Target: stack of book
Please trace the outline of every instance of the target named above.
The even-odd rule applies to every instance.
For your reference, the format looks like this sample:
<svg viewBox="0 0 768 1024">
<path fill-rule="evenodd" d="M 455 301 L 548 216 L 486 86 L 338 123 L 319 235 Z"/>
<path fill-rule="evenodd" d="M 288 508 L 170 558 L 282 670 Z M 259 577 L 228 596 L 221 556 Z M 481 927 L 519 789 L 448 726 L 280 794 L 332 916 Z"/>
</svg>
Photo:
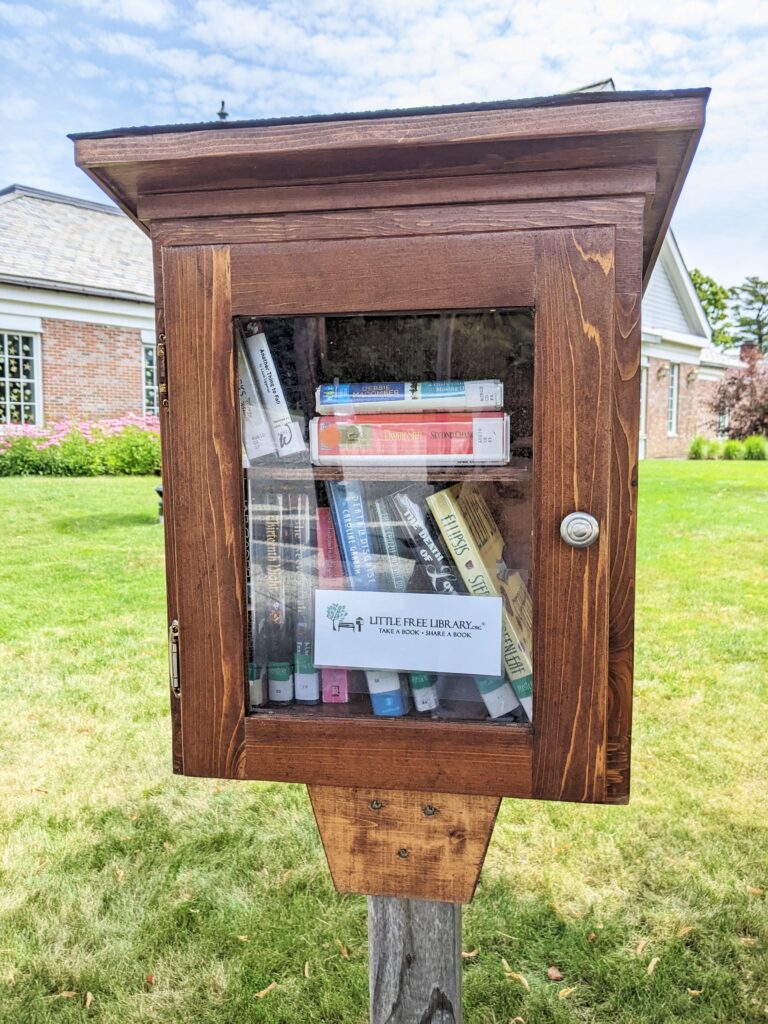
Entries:
<svg viewBox="0 0 768 1024">
<path fill-rule="evenodd" d="M 455 465 L 478 464 L 497 465 L 509 462 L 509 416 L 503 412 L 503 386 L 500 380 L 473 381 L 403 382 L 322 385 L 316 391 L 316 410 L 319 415 L 310 421 L 310 450 L 314 465 Z"/>
</svg>

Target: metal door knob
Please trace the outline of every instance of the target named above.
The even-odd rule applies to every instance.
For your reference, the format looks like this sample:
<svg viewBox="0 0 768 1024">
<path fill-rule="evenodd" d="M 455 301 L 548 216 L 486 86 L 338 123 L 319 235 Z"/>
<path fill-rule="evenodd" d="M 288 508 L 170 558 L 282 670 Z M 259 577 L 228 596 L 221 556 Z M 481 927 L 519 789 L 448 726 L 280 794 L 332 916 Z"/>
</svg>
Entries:
<svg viewBox="0 0 768 1024">
<path fill-rule="evenodd" d="M 599 525 L 597 521 L 592 515 L 582 512 L 574 512 L 567 515 L 561 522 L 560 533 L 563 540 L 571 546 L 578 548 L 585 548 L 591 545 L 599 536 Z"/>
</svg>

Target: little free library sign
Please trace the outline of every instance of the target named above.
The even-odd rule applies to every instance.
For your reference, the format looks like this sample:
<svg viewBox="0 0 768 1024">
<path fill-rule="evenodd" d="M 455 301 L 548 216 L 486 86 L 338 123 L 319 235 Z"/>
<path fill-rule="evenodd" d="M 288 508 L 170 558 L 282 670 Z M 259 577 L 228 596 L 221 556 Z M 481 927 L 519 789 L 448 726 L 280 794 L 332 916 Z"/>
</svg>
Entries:
<svg viewBox="0 0 768 1024">
<path fill-rule="evenodd" d="M 336 886 L 344 890 L 458 902 L 471 900 L 501 797 L 623 804 L 629 795 L 641 298 L 703 128 L 707 89 L 658 92 L 573 94 L 534 100 L 364 114 L 128 129 L 74 136 L 77 162 L 152 239 L 155 264 L 174 770 L 188 775 L 307 783 Z"/>
</svg>

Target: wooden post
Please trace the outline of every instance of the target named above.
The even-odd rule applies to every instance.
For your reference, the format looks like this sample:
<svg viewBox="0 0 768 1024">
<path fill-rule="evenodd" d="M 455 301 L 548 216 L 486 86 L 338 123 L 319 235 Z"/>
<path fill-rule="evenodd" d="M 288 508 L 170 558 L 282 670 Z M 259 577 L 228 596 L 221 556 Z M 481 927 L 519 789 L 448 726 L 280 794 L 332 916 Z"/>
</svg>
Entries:
<svg viewBox="0 0 768 1024">
<path fill-rule="evenodd" d="M 461 952 L 461 904 L 382 897 L 368 897 L 370 1024 L 462 1024 L 461 1000 L 462 957 Z"/>
</svg>

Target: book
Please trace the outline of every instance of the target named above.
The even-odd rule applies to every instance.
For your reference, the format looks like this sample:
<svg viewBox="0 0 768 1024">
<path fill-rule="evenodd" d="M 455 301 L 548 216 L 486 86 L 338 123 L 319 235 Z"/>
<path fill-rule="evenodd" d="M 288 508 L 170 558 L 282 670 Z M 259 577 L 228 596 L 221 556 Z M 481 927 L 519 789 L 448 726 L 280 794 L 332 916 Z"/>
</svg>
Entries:
<svg viewBox="0 0 768 1024">
<path fill-rule="evenodd" d="M 308 489 L 290 495 L 291 555 L 293 571 L 293 588 L 295 597 L 293 605 L 294 661 L 294 680 L 295 700 L 297 704 L 320 704 L 320 675 L 314 664 L 314 594 L 318 581 L 316 513 L 315 494 Z"/>
<path fill-rule="evenodd" d="M 429 510 L 428 501 L 434 489 L 427 485 L 416 484 L 393 493 L 389 499 L 399 515 L 407 546 L 423 569 L 423 575 L 436 593 L 451 594 L 467 594 L 468 590 L 455 565 L 446 550 L 438 528 Z M 475 676 L 474 680 L 490 716 L 494 718 L 521 710 L 521 705 L 509 683 L 502 677 Z"/>
<path fill-rule="evenodd" d="M 375 524 L 382 563 L 381 576 L 386 587 L 391 591 L 403 593 L 407 591 L 413 563 L 402 557 L 396 531 L 396 525 L 399 519 L 386 498 L 382 496 L 371 500 L 372 517 Z M 425 672 L 409 672 L 408 677 L 416 710 L 422 712 L 437 710 L 439 706 L 435 675 Z"/>
<path fill-rule="evenodd" d="M 247 667 L 249 702 L 252 709 L 267 704 L 266 674 L 266 660 L 262 638 L 259 633 L 263 627 L 263 617 L 260 613 L 262 603 L 259 599 L 260 595 L 253 583 L 254 568 L 258 571 L 258 550 L 254 520 L 255 510 L 251 479 L 246 471 L 244 475 L 244 494 L 245 506 L 244 511 L 246 566 L 247 626 Z"/>
<path fill-rule="evenodd" d="M 358 481 L 337 481 L 328 483 L 328 497 L 340 553 L 350 589 L 374 591 L 379 589 L 375 553 L 369 528 L 362 486 Z M 403 716 L 410 710 L 410 697 L 399 672 L 388 670 L 366 670 L 365 674 L 374 714 L 385 716 Z"/>
<path fill-rule="evenodd" d="M 281 382 L 265 335 L 257 322 L 250 322 L 245 335 L 245 346 L 272 435 L 278 456 L 287 457 L 306 451 L 306 445 L 299 426 L 293 419 L 288 408 Z"/>
<path fill-rule="evenodd" d="M 432 413 L 326 416 L 313 418 L 310 422 L 310 450 L 312 462 L 317 465 L 423 465 L 506 464 L 509 460 L 509 416 L 500 412 L 482 413 Z"/>
<path fill-rule="evenodd" d="M 315 390 L 316 410 L 318 414 L 343 415 L 358 413 L 371 413 L 462 411 L 495 411 L 503 408 L 503 383 L 499 380 L 479 380 L 475 381 L 448 381 L 345 383 L 324 384 Z"/>
<path fill-rule="evenodd" d="M 317 507 L 317 538 L 319 569 L 319 586 L 323 589 L 346 589 L 346 581 L 336 538 L 330 509 L 326 507 Z M 346 668 L 321 668 L 322 692 L 322 700 L 326 703 L 346 703 L 349 699 L 349 673 Z"/>
<path fill-rule="evenodd" d="M 268 422 L 260 399 L 256 382 L 252 369 L 246 355 L 242 339 L 238 336 L 237 343 L 238 381 L 239 387 L 238 391 L 241 414 L 241 430 L 243 447 L 248 464 L 276 453 L 276 448 Z"/>
<path fill-rule="evenodd" d="M 527 589 L 519 573 L 509 571 L 503 559 L 503 539 L 478 488 L 472 482 L 464 482 L 435 493 L 428 498 L 428 504 L 469 592 L 480 595 L 500 595 L 503 601 L 503 661 L 505 672 L 528 717 L 532 717 L 532 639 L 531 634 L 532 608 Z"/>
<path fill-rule="evenodd" d="M 283 706 L 292 703 L 294 698 L 294 687 L 290 627 L 288 616 L 287 587 L 287 569 L 289 569 L 286 540 L 287 498 L 283 493 L 265 494 L 263 517 L 259 524 L 264 536 L 265 562 L 264 578 L 266 603 L 265 628 L 267 651 L 268 702 Z"/>
</svg>

